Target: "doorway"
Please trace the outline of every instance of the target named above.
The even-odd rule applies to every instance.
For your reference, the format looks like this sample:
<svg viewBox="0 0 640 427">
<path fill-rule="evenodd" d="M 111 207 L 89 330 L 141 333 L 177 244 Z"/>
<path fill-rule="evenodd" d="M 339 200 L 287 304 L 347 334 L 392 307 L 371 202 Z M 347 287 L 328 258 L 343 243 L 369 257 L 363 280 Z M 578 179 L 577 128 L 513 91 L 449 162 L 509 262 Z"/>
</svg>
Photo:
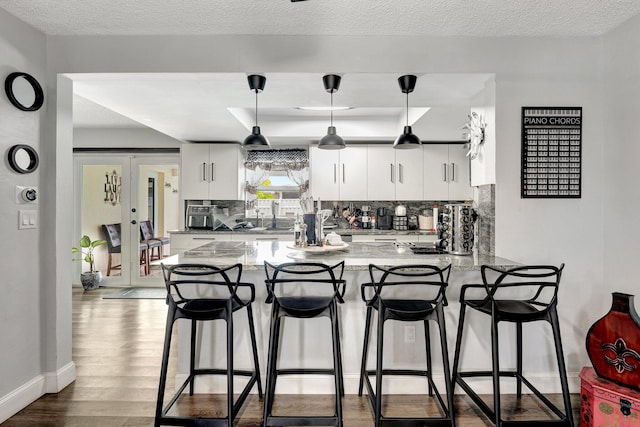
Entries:
<svg viewBox="0 0 640 427">
<path fill-rule="evenodd" d="M 74 158 L 74 181 L 79 187 L 74 192 L 74 243 L 83 235 L 88 235 L 93 240 L 103 239 L 108 241 L 107 245 L 98 246 L 95 251 L 95 267 L 103 275 L 101 286 L 163 286 L 160 253 L 165 257 L 170 254 L 170 243 L 159 248 L 147 249 L 141 241 L 140 221 L 150 221 L 155 237 L 169 237 L 168 230 L 179 229 L 179 155 L 116 154 L 112 153 L 102 155 L 75 153 Z M 81 265 L 84 272 L 88 266 L 83 262 L 76 262 L 74 276 L 79 278 Z"/>
</svg>

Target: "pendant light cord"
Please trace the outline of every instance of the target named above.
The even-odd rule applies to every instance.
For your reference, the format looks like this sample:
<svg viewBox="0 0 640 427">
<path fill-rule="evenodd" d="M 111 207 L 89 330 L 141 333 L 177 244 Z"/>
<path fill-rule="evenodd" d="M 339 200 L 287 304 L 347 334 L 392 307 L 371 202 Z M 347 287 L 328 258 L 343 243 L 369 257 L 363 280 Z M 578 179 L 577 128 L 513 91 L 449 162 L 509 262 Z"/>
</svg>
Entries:
<svg viewBox="0 0 640 427">
<path fill-rule="evenodd" d="M 255 125 L 258 126 L 258 92 L 256 89 L 255 94 Z"/>
<path fill-rule="evenodd" d="M 330 100 L 331 98 L 330 105 L 331 103 L 330 112 L 330 123 L 332 127 L 333 125 L 333 89 L 330 94 Z"/>
<path fill-rule="evenodd" d="M 408 108 L 409 110 L 408 103 L 408 92 L 406 92 L 406 125 L 408 126 L 409 121 L 408 120 Z"/>
</svg>

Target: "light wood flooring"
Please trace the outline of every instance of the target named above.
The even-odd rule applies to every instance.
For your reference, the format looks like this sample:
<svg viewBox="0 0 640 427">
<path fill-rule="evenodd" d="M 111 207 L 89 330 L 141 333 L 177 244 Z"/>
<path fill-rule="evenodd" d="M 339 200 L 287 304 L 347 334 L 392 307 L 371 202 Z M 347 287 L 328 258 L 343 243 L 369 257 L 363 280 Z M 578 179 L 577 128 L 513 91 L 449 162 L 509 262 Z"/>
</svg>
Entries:
<svg viewBox="0 0 640 427">
<path fill-rule="evenodd" d="M 59 393 L 44 396 L 5 422 L 1 427 L 46 426 L 87 427 L 152 426 L 156 399 L 166 313 L 165 300 L 102 299 L 103 293 L 114 291 L 102 288 L 89 292 L 73 288 L 73 357 L 77 370 L 77 380 Z M 288 395 L 277 399 L 274 409 L 277 413 L 290 414 L 313 410 L 325 414 L 333 413 L 332 396 L 316 395 Z M 397 414 L 422 416 L 423 411 L 432 409 L 433 401 L 423 396 L 396 396 L 385 397 L 385 410 L 388 415 Z M 504 396 L 502 406 L 512 408 L 504 412 L 504 418 L 550 419 L 550 412 L 529 396 L 524 396 L 519 403 L 511 396 Z M 371 411 L 365 398 L 347 394 L 344 400 L 344 427 L 367 427 L 373 425 Z M 492 425 L 465 395 L 456 395 L 456 420 L 459 427 L 482 427 Z M 219 408 L 224 415 L 224 401 L 217 395 L 200 395 L 184 401 L 176 408 L 179 412 L 190 410 L 203 415 L 214 413 Z M 247 400 L 236 426 L 249 427 L 261 425 L 262 401 L 254 394 Z M 572 403 L 576 421 L 579 407 L 578 395 L 574 395 Z M 177 364 L 175 358 L 171 360 L 169 378 L 173 378 Z M 559 396 L 552 396 L 552 400 L 561 406 Z M 173 391 L 174 384 L 169 381 L 167 389 Z"/>
</svg>

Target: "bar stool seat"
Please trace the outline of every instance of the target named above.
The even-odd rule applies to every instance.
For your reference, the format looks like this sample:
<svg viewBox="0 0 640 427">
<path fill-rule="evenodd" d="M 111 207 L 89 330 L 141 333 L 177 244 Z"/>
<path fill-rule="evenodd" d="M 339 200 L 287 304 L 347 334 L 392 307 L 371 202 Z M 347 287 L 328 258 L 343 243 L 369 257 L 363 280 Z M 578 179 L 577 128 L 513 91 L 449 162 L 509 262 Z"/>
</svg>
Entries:
<svg viewBox="0 0 640 427">
<path fill-rule="evenodd" d="M 342 278 L 344 267 L 344 261 L 332 266 L 314 262 L 284 263 L 277 266 L 265 262 L 266 284 L 268 294 L 266 302 L 272 305 L 263 419 L 263 426 L 343 426 L 342 407 L 342 399 L 344 392 L 337 304 L 344 302 L 345 282 Z M 282 319 L 287 317 L 301 319 L 308 319 L 320 317 L 329 317 L 331 325 L 333 369 L 297 368 L 278 368 L 278 360 Z M 302 415 L 276 415 L 272 412 L 275 395 L 277 376 L 290 374 L 299 375 L 310 374 L 335 376 L 335 413 L 327 416 L 310 416 L 304 414 L 306 408 L 301 408 Z"/>
<path fill-rule="evenodd" d="M 168 310 L 159 386 L 154 425 L 195 426 L 232 426 L 252 387 L 257 384 L 259 397 L 262 398 L 262 390 L 253 317 L 251 305 L 255 298 L 254 284 L 241 282 L 242 264 L 237 264 L 224 268 L 202 264 L 179 264 L 168 267 L 162 263 L 163 274 L 168 294 L 167 298 Z M 226 375 L 227 391 L 226 417 L 205 417 L 197 414 L 175 415 L 170 411 L 188 385 L 189 395 L 193 395 L 195 378 L 204 375 Z M 189 374 L 165 407 L 164 401 L 173 326 L 177 319 L 186 319 L 191 321 L 189 361 Z M 220 320 L 226 321 L 226 368 L 201 368 L 196 366 L 196 330 L 198 322 Z M 254 366 L 252 370 L 234 369 L 234 341 L 233 314 L 245 308 L 247 311 L 250 340 Z M 248 377 L 248 381 L 236 399 L 234 395 L 234 376 Z"/>
<path fill-rule="evenodd" d="M 460 312 L 453 368 L 453 389 L 457 383 L 490 420 L 498 427 L 506 427 L 526 425 L 556 425 L 573 427 L 574 423 L 571 405 L 557 311 L 557 294 L 564 263 L 560 267 L 539 265 L 527 265 L 504 270 L 485 265 L 481 266 L 482 284 L 467 284 L 462 286 L 460 297 Z M 522 324 L 546 320 L 550 324 L 553 334 L 555 354 L 559 372 L 559 380 L 563 396 L 564 412 L 555 405 L 534 386 L 523 374 L 523 349 Z M 460 371 L 460 359 L 464 324 L 467 307 L 491 317 L 491 349 L 492 369 L 488 371 Z M 501 412 L 500 379 L 505 377 L 515 378 L 516 384 L 516 397 L 521 399 L 523 383 L 557 418 L 553 419 L 531 420 L 503 420 Z M 504 370 L 500 369 L 498 338 L 498 323 L 502 321 L 516 323 L 516 370 Z M 469 384 L 466 378 L 491 378 L 493 385 L 493 409 L 486 403 Z"/>
<path fill-rule="evenodd" d="M 451 264 L 442 269 L 431 265 L 415 265 L 397 266 L 386 269 L 370 263 L 369 270 L 371 282 L 361 284 L 361 296 L 367 307 L 363 350 L 358 394 L 361 396 L 365 385 L 374 417 L 374 426 L 455 426 L 453 399 L 451 389 L 449 364 L 444 313 L 444 307 L 447 303 L 445 293 L 450 272 Z M 382 412 L 383 385 L 382 380 L 384 375 L 418 376 L 425 377 L 428 388 L 428 394 L 432 396 L 434 391 L 439 410 L 439 416 L 417 417 L 385 416 Z M 390 320 L 405 322 L 423 321 L 425 339 L 426 361 L 426 370 L 408 369 L 391 369 L 383 367 L 384 323 Z M 433 378 L 429 321 L 433 321 L 438 325 L 446 393 L 446 404 L 435 384 Z M 378 313 L 377 331 L 376 370 L 366 370 L 370 337 L 374 311 Z M 375 376 L 376 385 L 374 391 L 369 376 Z"/>
</svg>

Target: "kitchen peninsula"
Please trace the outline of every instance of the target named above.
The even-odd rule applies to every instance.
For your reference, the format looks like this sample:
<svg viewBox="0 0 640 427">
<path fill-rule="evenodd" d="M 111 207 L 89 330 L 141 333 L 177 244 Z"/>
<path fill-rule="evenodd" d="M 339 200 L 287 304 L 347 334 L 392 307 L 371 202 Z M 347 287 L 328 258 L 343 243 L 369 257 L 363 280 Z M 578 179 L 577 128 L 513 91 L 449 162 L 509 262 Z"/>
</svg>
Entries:
<svg viewBox="0 0 640 427">
<path fill-rule="evenodd" d="M 442 267 L 452 263 L 452 271 L 447 290 L 449 305 L 446 309 L 449 349 L 453 349 L 459 306 L 457 302 L 461 284 L 480 281 L 480 265 L 487 264 L 507 268 L 518 264 L 507 259 L 485 255 L 456 256 L 447 254 L 414 255 L 406 243 L 388 242 L 352 242 L 343 250 L 311 254 L 293 247 L 293 241 L 213 241 L 193 249 L 179 252 L 165 259 L 163 263 L 204 263 L 222 266 L 239 263 L 243 265 L 242 281 L 254 283 L 256 290 L 254 310 L 260 365 L 264 369 L 268 344 L 270 305 L 266 304 L 264 261 L 276 264 L 295 261 L 314 261 L 332 264 L 344 260 L 347 285 L 344 304 L 340 304 L 342 350 L 346 393 L 357 393 L 358 379 L 364 329 L 365 307 L 360 297 L 360 284 L 369 281 L 368 268 L 369 263 L 385 266 L 404 264 L 434 264 Z M 300 368 L 321 365 L 330 360 L 330 335 L 327 328 L 313 322 L 327 322 L 322 318 L 306 322 L 298 322 L 294 319 L 287 319 L 285 327 L 293 329 L 282 337 L 297 337 L 295 341 L 283 338 L 281 365 Z M 403 325 L 391 324 L 387 335 L 390 345 L 385 361 L 387 367 L 410 367 L 424 365 L 424 336 L 421 325 L 417 324 L 413 340 L 408 339 Z M 225 348 L 211 343 L 223 342 L 226 329 L 222 322 L 208 322 L 198 332 L 201 349 L 200 366 L 213 365 L 225 358 Z M 332 393 L 332 378 L 320 376 L 283 376 L 278 382 L 284 393 Z M 246 338 L 247 321 L 244 315 L 234 317 L 236 364 L 237 369 L 251 367 L 250 348 Z M 188 370 L 189 326 L 186 322 L 179 326 L 179 360 L 177 381 L 182 382 Z M 424 391 L 423 381 L 406 378 L 389 378 L 389 393 L 419 393 Z M 488 343 L 488 336 L 471 340 L 465 354 L 469 355 L 471 364 L 488 365 L 491 361 L 483 359 L 486 351 L 473 351 Z M 225 384 L 216 379 L 203 379 L 195 386 L 198 392 L 222 392 Z M 434 372 L 441 372 L 441 366 L 434 366 Z M 441 350 L 433 348 L 434 355 Z M 432 333 L 437 336 L 435 328 Z"/>
</svg>

